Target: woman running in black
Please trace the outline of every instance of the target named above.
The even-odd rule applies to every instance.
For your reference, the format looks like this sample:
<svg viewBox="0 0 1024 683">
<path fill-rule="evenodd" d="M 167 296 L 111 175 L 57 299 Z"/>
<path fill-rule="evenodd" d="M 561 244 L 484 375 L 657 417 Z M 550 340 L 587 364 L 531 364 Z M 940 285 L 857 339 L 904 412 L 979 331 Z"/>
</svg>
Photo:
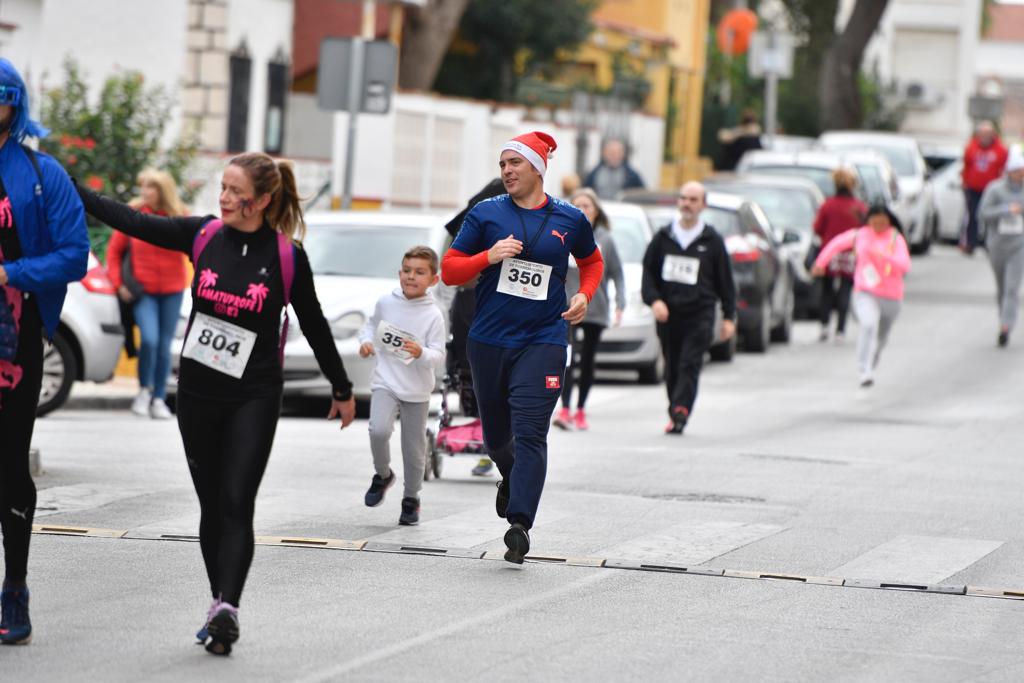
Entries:
<svg viewBox="0 0 1024 683">
<path fill-rule="evenodd" d="M 282 387 L 282 310 L 291 302 L 322 371 L 332 384 L 332 403 L 328 419 L 340 416 L 343 428 L 354 420 L 355 406 L 349 381 L 318 301 L 307 256 L 293 241 L 305 231 L 292 168 L 259 152 L 234 157 L 224 171 L 220 197 L 221 220 L 212 216 L 171 218 L 142 213 L 78 186 L 86 211 L 110 226 L 155 245 L 188 253 L 194 261 L 193 302 L 180 365 L 177 416 L 187 460 L 201 507 L 200 542 L 213 597 L 205 626 L 196 635 L 212 654 L 228 654 L 239 635 L 238 605 L 254 549 L 253 517 L 256 494 L 268 460 L 281 407 Z"/>
</svg>

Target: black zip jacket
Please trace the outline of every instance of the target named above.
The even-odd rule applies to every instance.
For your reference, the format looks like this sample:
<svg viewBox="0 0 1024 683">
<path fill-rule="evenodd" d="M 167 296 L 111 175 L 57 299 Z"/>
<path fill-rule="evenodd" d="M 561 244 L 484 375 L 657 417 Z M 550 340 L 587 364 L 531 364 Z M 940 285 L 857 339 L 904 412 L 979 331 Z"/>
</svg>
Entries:
<svg viewBox="0 0 1024 683">
<path fill-rule="evenodd" d="M 721 301 L 724 317 L 728 320 L 736 320 L 736 288 L 733 276 L 731 260 L 722 238 L 712 226 L 706 225 L 700 236 L 684 250 L 672 235 L 672 225 L 658 231 L 648 246 L 643 261 L 642 297 L 645 304 L 650 305 L 659 300 L 663 300 L 671 311 L 683 314 L 705 313 L 713 310 L 717 302 Z M 690 285 L 672 281 L 665 281 L 662 277 L 663 263 L 666 255 L 684 256 L 699 259 L 700 265 L 696 285 Z"/>
<path fill-rule="evenodd" d="M 279 358 L 280 324 L 284 298 L 276 231 L 265 223 L 256 233 L 244 233 L 225 224 L 207 244 L 194 265 L 197 276 L 191 286 L 193 306 L 190 316 L 190 325 L 197 312 L 221 319 L 257 333 L 256 343 L 241 378 L 232 377 L 188 358 L 181 358 L 178 387 L 181 392 L 208 398 L 234 400 L 271 395 L 281 391 L 283 379 Z M 191 258 L 196 233 L 215 217 L 168 217 L 140 213 L 121 203 L 77 185 L 86 213 L 127 234 L 158 246 L 186 253 Z M 351 385 L 316 295 L 310 264 L 304 251 L 296 245 L 294 276 L 291 293 L 291 303 L 320 368 L 331 383 L 333 398 L 346 401 L 351 395 Z M 199 282 L 223 295 L 254 299 L 249 306 L 227 307 L 197 293 Z"/>
</svg>

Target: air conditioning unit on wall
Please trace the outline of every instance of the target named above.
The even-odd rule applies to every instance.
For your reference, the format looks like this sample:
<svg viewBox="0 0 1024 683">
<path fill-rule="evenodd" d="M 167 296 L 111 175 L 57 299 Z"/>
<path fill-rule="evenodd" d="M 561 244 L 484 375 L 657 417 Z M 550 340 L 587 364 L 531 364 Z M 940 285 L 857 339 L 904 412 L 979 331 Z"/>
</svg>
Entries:
<svg viewBox="0 0 1024 683">
<path fill-rule="evenodd" d="M 932 110 L 941 106 L 945 101 L 945 94 L 939 91 L 935 87 L 920 81 L 908 81 L 901 84 L 900 89 L 903 101 L 908 108 L 918 110 Z"/>
</svg>

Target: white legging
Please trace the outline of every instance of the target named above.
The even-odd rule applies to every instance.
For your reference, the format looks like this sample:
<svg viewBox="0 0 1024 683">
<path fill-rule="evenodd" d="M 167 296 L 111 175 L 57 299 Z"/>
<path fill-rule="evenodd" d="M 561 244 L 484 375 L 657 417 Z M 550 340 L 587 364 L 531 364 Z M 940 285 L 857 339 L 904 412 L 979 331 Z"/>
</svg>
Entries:
<svg viewBox="0 0 1024 683">
<path fill-rule="evenodd" d="M 900 312 L 901 301 L 881 297 L 859 290 L 854 292 L 852 303 L 854 313 L 859 324 L 859 333 L 857 347 L 857 361 L 862 378 L 871 378 L 895 321 Z"/>
</svg>

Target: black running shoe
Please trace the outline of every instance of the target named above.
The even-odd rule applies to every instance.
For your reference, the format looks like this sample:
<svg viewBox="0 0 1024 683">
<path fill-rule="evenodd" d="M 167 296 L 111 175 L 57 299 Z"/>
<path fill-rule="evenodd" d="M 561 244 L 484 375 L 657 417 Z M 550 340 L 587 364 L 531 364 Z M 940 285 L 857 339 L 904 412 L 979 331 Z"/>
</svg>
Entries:
<svg viewBox="0 0 1024 683">
<path fill-rule="evenodd" d="M 0 644 L 7 645 L 26 645 L 30 643 L 32 638 L 32 628 L 29 613 L 29 591 L 26 586 L 16 590 L 12 589 L 2 591 L 0 595 Z"/>
<path fill-rule="evenodd" d="M 497 483 L 497 493 L 495 502 L 497 515 L 502 519 L 506 518 L 507 510 L 509 504 L 510 494 L 510 487 L 506 480 L 503 480 Z"/>
<path fill-rule="evenodd" d="M 389 476 L 387 479 L 381 478 L 378 474 L 374 474 L 370 486 L 365 495 L 364 501 L 366 506 L 371 507 L 377 507 L 383 502 L 386 492 L 396 482 L 396 476 L 394 472 L 389 469 Z"/>
<path fill-rule="evenodd" d="M 525 527 L 519 523 L 513 523 L 504 536 L 504 542 L 508 549 L 505 554 L 504 559 L 508 562 L 516 564 L 523 564 L 525 556 L 529 553 L 530 547 L 530 542 L 528 533 Z"/>
<path fill-rule="evenodd" d="M 222 603 L 218 612 L 210 621 L 207 628 L 210 641 L 206 645 L 206 650 L 212 654 L 221 655 L 227 655 L 231 653 L 233 643 L 238 640 L 240 632 L 237 608 L 227 603 Z"/>
<path fill-rule="evenodd" d="M 414 526 L 419 524 L 419 499 L 410 497 L 404 497 L 401 502 L 402 509 L 399 521 L 399 524 L 405 526 Z"/>
<path fill-rule="evenodd" d="M 998 338 L 998 343 L 997 341 L 999 347 L 1006 347 L 1008 343 L 1009 339 L 1009 331 L 1000 331 Z"/>
</svg>

